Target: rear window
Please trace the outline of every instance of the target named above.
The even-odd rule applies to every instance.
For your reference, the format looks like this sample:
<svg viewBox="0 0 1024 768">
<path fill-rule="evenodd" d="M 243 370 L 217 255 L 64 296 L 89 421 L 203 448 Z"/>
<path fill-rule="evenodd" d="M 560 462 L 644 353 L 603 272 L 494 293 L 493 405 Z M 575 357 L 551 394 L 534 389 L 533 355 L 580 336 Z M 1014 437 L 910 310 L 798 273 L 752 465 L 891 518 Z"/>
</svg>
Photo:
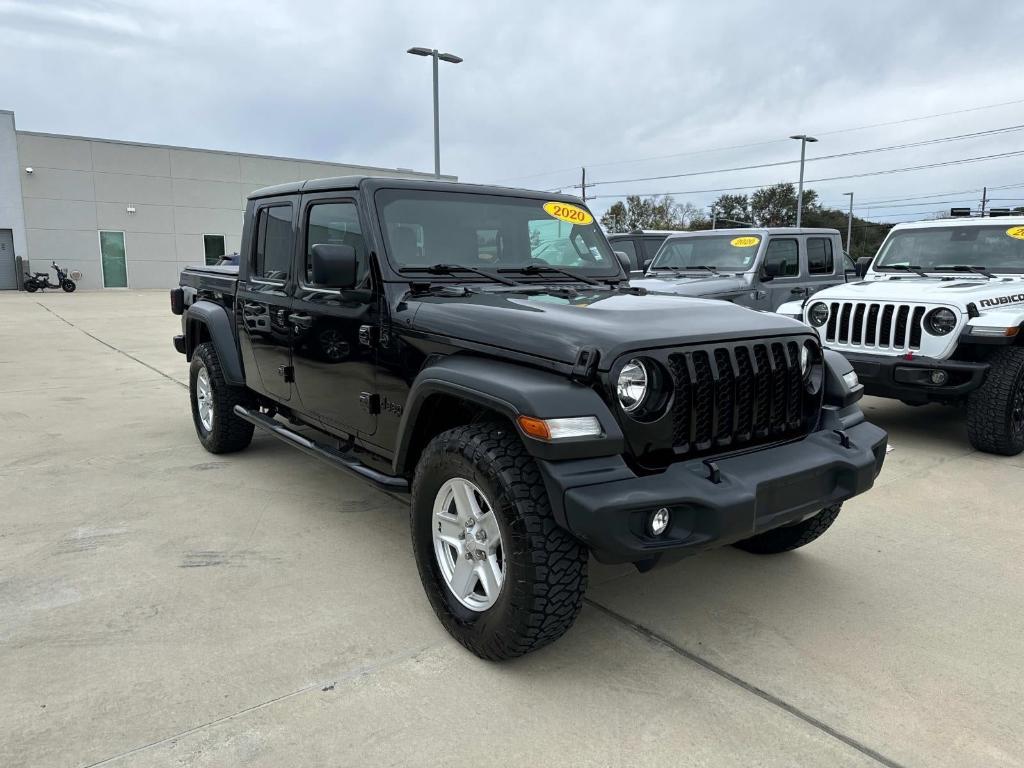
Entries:
<svg viewBox="0 0 1024 768">
<path fill-rule="evenodd" d="M 810 274 L 831 274 L 834 270 L 834 264 L 832 242 L 830 238 L 812 238 L 807 239 L 808 270 Z"/>
</svg>

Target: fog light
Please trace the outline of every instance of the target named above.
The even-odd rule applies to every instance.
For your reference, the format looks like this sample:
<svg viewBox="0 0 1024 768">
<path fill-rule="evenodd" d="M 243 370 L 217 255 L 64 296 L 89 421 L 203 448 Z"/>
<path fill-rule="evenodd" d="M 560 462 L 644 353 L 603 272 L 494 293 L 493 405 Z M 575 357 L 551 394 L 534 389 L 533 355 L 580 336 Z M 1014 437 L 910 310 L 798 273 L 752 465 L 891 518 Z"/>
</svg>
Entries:
<svg viewBox="0 0 1024 768">
<path fill-rule="evenodd" d="M 949 377 L 947 372 L 942 370 L 932 370 L 930 374 L 930 379 L 933 385 L 943 385 L 947 383 Z"/>
<path fill-rule="evenodd" d="M 670 522 L 670 513 L 668 508 L 661 508 L 652 514 L 649 525 L 650 531 L 654 536 L 659 536 L 667 530 Z"/>
</svg>

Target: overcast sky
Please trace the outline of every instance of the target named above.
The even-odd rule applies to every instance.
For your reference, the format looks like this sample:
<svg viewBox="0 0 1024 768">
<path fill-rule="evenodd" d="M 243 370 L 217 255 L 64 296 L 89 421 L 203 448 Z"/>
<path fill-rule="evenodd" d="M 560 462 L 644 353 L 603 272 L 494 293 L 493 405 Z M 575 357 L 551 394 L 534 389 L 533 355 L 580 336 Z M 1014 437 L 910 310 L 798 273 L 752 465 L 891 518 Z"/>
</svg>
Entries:
<svg viewBox="0 0 1024 768">
<path fill-rule="evenodd" d="M 1020 40 L 1024 3 L 882 2 L 576 2 L 387 2 L 219 0 L 0 0 L 0 108 L 14 109 L 19 129 L 63 133 L 395 167 L 432 170 L 432 128 L 429 60 L 405 54 L 410 45 L 435 47 L 464 57 L 463 65 L 441 64 L 442 170 L 466 180 L 550 189 L 579 182 L 579 166 L 588 165 L 588 180 L 601 182 L 794 160 L 800 146 L 784 137 L 797 132 L 819 135 L 807 157 L 846 152 L 1024 125 L 1024 60 Z M 842 192 L 853 191 L 861 202 L 960 192 L 857 211 L 896 221 L 978 199 L 981 186 L 1020 185 L 991 193 L 999 206 L 1024 204 L 1023 155 L 912 172 L 812 183 L 825 203 L 845 206 Z M 1003 134 L 807 164 L 810 180 L 1024 150 L 1024 129 Z M 676 199 L 704 206 L 719 193 L 697 191 L 796 180 L 796 164 L 763 169 L 597 186 L 592 195 L 676 192 Z M 850 128 L 1015 101 L 1019 103 L 863 130 Z M 603 196 L 591 204 L 600 212 L 615 199 Z"/>
</svg>

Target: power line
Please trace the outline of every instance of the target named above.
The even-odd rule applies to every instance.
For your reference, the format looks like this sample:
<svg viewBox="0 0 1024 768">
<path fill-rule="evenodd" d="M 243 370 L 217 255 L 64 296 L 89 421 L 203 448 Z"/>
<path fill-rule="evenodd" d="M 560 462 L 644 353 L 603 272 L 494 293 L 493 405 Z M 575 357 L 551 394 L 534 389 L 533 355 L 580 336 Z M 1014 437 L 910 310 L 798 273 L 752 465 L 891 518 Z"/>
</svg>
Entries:
<svg viewBox="0 0 1024 768">
<path fill-rule="evenodd" d="M 807 163 L 918 147 L 963 140 L 1024 130 L 1024 123 L 1007 127 L 920 141 L 806 158 Z M 670 179 L 783 166 L 798 164 L 800 160 L 793 159 L 783 161 L 717 169 L 604 181 L 590 182 L 590 187 L 618 184 Z"/>
<path fill-rule="evenodd" d="M 1014 100 L 951 111 L 841 129 L 813 132 L 819 136 L 834 135 L 931 119 L 991 109 L 1024 103 L 1024 98 Z M 789 139 L 774 139 L 720 147 L 627 160 L 609 161 L 598 163 L 583 163 L 588 167 L 594 168 L 670 159 L 776 144 L 787 143 Z M 496 183 L 545 177 L 577 170 L 578 166 L 570 168 L 560 169 L 528 175 L 499 179 Z"/>
<path fill-rule="evenodd" d="M 805 180 L 805 184 L 824 182 L 893 174 L 951 166 L 1024 155 L 1024 150 L 1014 151 L 989 155 L 945 161 L 927 164 L 853 174 L 819 178 Z M 634 195 L 642 197 L 669 195 L 680 195 L 736 191 L 762 188 L 779 182 L 723 188 L 649 193 L 634 193 L 594 195 L 590 199 L 598 199 L 619 198 L 629 195 Z"/>
</svg>

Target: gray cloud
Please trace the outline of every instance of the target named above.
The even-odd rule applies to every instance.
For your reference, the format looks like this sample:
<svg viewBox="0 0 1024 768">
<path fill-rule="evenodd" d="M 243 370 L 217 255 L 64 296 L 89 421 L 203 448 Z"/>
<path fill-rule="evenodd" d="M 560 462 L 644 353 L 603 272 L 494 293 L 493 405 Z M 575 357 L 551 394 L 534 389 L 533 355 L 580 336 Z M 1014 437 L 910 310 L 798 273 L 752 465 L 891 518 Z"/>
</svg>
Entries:
<svg viewBox="0 0 1024 768">
<path fill-rule="evenodd" d="M 197 2 L 0 2 L 0 87 L 21 128 L 424 169 L 432 165 L 429 62 L 403 53 L 411 45 L 437 46 L 465 57 L 464 65 L 441 65 L 443 169 L 469 180 L 552 188 L 576 183 L 580 164 L 598 181 L 793 159 L 798 147 L 784 138 L 794 132 L 814 133 L 1024 98 L 1014 87 L 1024 68 L 1013 30 L 1024 18 L 1024 7 L 1012 2 L 988 4 L 983 13 L 932 2 L 829 4 L 818 2 L 701 4 L 672 2 L 575 4 L 511 3 Z M 815 184 L 825 201 L 841 204 L 841 193 L 853 189 L 861 201 L 1024 182 L 1024 163 L 1010 159 L 903 174 Z M 824 136 L 812 153 L 826 154 L 1024 123 L 1024 104 L 893 126 Z M 1024 149 L 1024 133 L 808 165 L 810 179 Z M 766 183 L 795 178 L 795 166 L 598 188 L 597 193 L 671 192 Z M 606 163 L 779 139 L 761 146 L 617 165 Z M 679 197 L 703 206 L 716 195 L 692 192 Z M 1024 187 L 1001 195 L 1024 197 Z"/>
</svg>

